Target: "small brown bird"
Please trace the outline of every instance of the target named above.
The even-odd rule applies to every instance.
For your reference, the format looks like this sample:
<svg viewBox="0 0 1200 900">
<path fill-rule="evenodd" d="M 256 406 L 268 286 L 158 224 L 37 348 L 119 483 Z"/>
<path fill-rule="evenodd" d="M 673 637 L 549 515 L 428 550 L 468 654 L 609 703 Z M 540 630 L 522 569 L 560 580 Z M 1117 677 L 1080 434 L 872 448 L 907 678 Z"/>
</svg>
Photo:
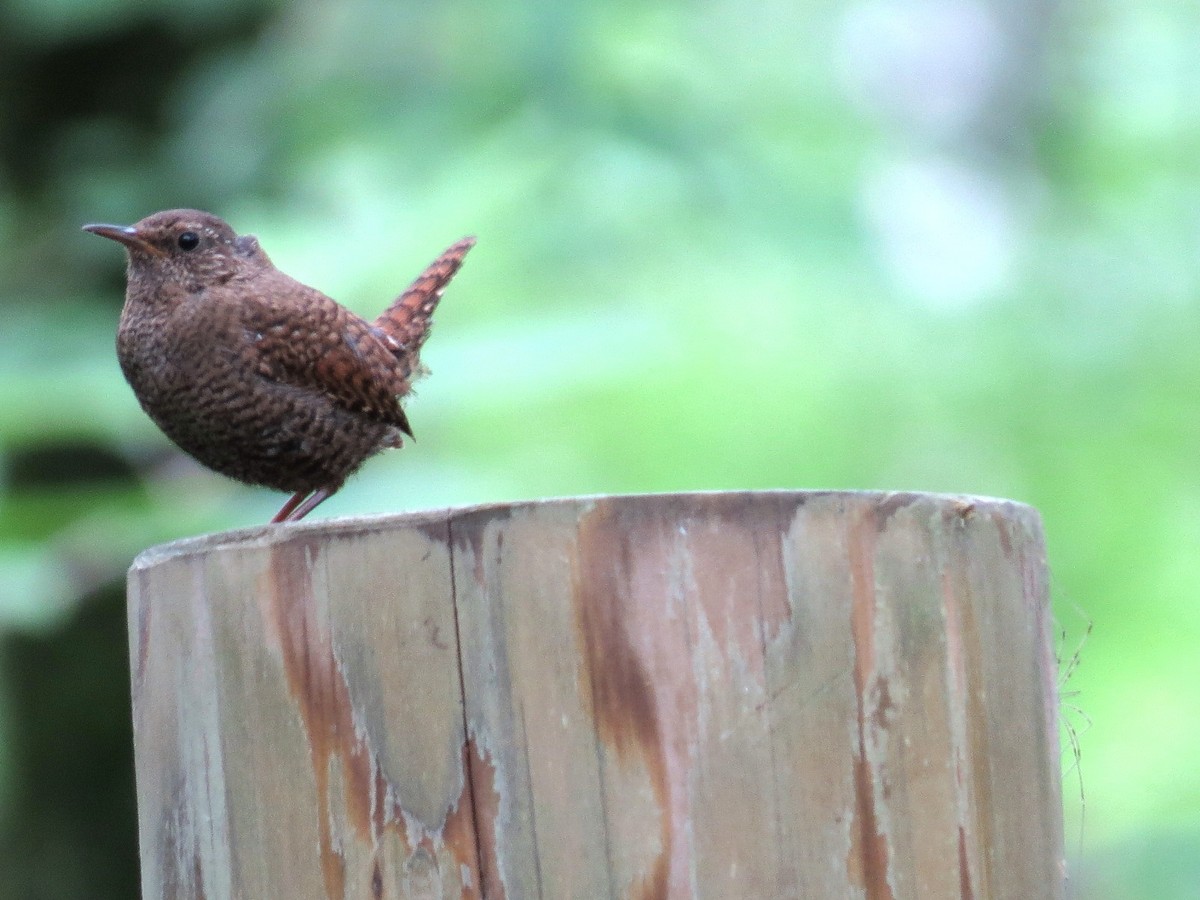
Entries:
<svg viewBox="0 0 1200 900">
<path fill-rule="evenodd" d="M 368 457 L 386 448 L 402 446 L 402 435 L 413 435 L 401 403 L 420 373 L 419 352 L 428 334 L 432 314 L 444 290 L 475 241 L 465 237 L 446 250 L 371 324 L 325 295 L 277 270 L 254 236 L 240 235 L 215 215 L 187 208 L 155 213 L 132 226 L 86 225 L 83 230 L 121 242 L 128 251 L 127 291 L 116 340 L 120 365 L 144 410 L 172 441 L 207 467 L 240 481 L 294 493 L 272 521 L 298 521 L 340 488 Z"/>
</svg>

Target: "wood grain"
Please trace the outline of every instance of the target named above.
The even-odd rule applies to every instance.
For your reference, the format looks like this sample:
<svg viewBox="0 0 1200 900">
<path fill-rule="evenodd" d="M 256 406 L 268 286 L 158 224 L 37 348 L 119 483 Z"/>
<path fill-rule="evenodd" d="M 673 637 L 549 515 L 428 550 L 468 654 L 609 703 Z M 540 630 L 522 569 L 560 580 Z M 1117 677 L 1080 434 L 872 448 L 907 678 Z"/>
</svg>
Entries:
<svg viewBox="0 0 1200 900">
<path fill-rule="evenodd" d="M 144 897 L 149 898 L 519 898 L 1062 897 L 1063 885 L 1056 680 L 1040 523 L 1033 509 L 1005 501 L 914 494 L 768 492 L 584 498 L 254 530 L 186 541 L 147 552 L 131 568 L 129 606 Z"/>
</svg>

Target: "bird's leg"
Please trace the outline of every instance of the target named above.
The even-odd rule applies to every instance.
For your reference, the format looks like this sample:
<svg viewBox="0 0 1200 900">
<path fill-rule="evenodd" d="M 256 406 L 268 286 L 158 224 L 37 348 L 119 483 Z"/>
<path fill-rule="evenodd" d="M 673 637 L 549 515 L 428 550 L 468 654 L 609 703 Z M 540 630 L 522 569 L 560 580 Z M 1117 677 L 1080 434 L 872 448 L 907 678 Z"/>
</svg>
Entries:
<svg viewBox="0 0 1200 900">
<path fill-rule="evenodd" d="M 321 488 L 311 494 L 290 512 L 286 518 L 287 521 L 299 521 L 335 492 L 336 488 Z M 291 500 L 285 505 L 285 509 L 293 505 Z"/>
<path fill-rule="evenodd" d="M 280 523 L 289 520 L 293 512 L 310 493 L 302 491 L 296 493 L 289 499 L 272 519 L 271 524 Z"/>
<path fill-rule="evenodd" d="M 271 519 L 271 524 L 275 524 L 289 521 L 293 522 L 301 520 L 321 503 L 335 493 L 337 488 L 322 488 L 312 492 L 298 492 L 292 495 L 275 516 Z"/>
</svg>

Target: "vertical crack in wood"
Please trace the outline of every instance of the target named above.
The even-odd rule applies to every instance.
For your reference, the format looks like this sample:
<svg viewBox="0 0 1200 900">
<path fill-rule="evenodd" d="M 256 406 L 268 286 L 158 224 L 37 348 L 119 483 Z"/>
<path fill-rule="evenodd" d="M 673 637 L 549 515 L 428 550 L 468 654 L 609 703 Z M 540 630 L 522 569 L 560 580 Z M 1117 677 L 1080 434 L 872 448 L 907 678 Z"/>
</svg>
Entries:
<svg viewBox="0 0 1200 900">
<path fill-rule="evenodd" d="M 465 786 L 465 799 L 470 804 L 475 850 L 476 873 L 475 879 L 480 897 L 502 898 L 504 894 L 502 885 L 494 892 L 485 881 L 484 849 L 484 836 L 478 792 L 476 788 L 476 769 L 474 757 L 479 751 L 471 737 L 468 711 L 467 682 L 464 670 L 463 651 L 457 580 L 453 514 L 448 511 L 445 524 L 445 540 L 449 556 L 449 571 L 451 603 L 454 617 L 456 660 L 462 716 L 463 758 Z M 487 846 L 494 848 L 495 840 L 489 838 Z"/>
<path fill-rule="evenodd" d="M 539 840 L 537 821 L 537 808 L 531 795 L 530 810 L 530 817 L 532 848 L 532 854 L 535 878 L 539 900 L 542 900 L 544 892 L 544 882 L 541 863 L 542 852 Z M 529 745 L 527 723 L 523 701 L 519 711 L 521 726 L 521 744 L 525 783 L 530 786 L 532 793 L 533 777 L 529 755 Z"/>
<path fill-rule="evenodd" d="M 515 867 L 514 878 L 521 879 L 521 859 L 506 858 L 502 867 L 501 855 L 512 846 L 508 843 L 514 820 L 520 820 L 523 802 L 531 802 L 510 795 L 514 779 L 506 746 L 488 748 L 488 741 L 504 740 L 504 736 L 493 734 L 486 710 L 495 699 L 496 686 L 512 684 L 505 642 L 505 598 L 492 596 L 500 589 L 490 575 L 499 579 L 503 560 L 503 525 L 513 514 L 512 507 L 483 510 L 469 510 L 452 520 L 450 531 L 452 557 L 463 571 L 455 574 L 455 607 L 460 629 L 465 624 L 468 639 L 499 642 L 499 647 L 481 647 L 490 663 L 498 668 L 488 673 L 466 659 L 463 644 L 459 646 L 459 661 L 463 682 L 464 716 L 467 723 L 466 740 L 471 759 L 473 826 L 475 830 L 481 895 L 489 900 L 503 900 L 510 886 L 505 882 L 507 865 Z M 485 558 L 485 543 L 495 527 L 496 553 L 491 571 Z M 471 732 L 471 708 L 480 712 L 479 733 Z M 476 602 L 478 608 L 462 607 L 464 596 Z M 468 691 L 480 692 L 470 705 Z M 473 579 L 473 587 L 466 586 L 465 579 Z M 458 574 L 465 575 L 464 582 L 458 581 Z"/>
</svg>

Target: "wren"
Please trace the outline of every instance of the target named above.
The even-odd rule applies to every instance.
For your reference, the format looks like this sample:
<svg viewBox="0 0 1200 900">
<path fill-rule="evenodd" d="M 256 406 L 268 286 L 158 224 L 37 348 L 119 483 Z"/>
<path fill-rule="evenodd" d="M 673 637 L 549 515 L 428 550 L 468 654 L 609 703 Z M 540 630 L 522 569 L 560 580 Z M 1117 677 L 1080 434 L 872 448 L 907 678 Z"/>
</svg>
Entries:
<svg viewBox="0 0 1200 900">
<path fill-rule="evenodd" d="M 271 522 L 298 521 L 338 490 L 366 459 L 386 448 L 399 448 L 412 431 L 401 403 L 422 371 L 419 355 L 441 294 L 476 241 L 468 236 L 449 247 L 373 322 L 368 322 L 327 296 L 278 271 L 253 235 L 239 235 L 222 219 L 198 210 L 178 209 L 153 214 L 131 226 L 87 225 L 83 230 L 123 243 L 128 255 L 127 292 L 116 338 L 120 367 L 145 412 L 174 443 L 208 468 L 240 481 L 293 493 Z"/>
</svg>

